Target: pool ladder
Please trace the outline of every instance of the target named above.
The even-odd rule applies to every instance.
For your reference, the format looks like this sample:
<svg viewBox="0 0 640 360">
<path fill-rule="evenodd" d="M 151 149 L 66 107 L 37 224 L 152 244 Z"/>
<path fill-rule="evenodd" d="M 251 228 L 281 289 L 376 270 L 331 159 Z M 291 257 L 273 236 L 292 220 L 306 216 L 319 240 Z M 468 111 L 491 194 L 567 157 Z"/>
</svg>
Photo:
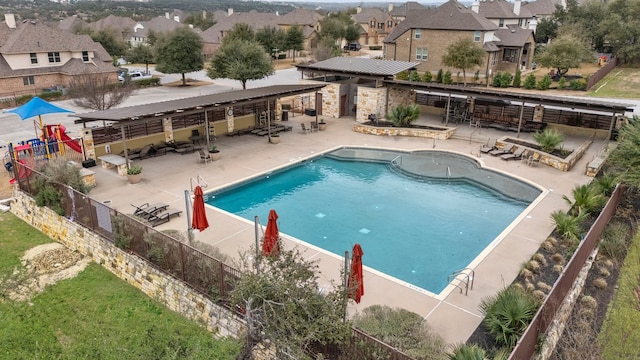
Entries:
<svg viewBox="0 0 640 360">
<path fill-rule="evenodd" d="M 456 287 L 459 288 L 460 292 L 465 291 L 465 296 L 468 295 L 468 291 L 469 289 L 473 290 L 473 287 L 475 275 L 475 271 L 470 268 L 465 268 L 463 269 L 457 270 L 448 276 L 447 282 Z"/>
<path fill-rule="evenodd" d="M 195 187 L 194 188 L 194 183 L 196 186 L 200 186 L 203 188 L 207 188 L 208 186 L 207 182 L 206 181 L 202 176 L 198 174 L 195 178 L 191 177 L 190 180 L 191 192 L 193 192 Z"/>
</svg>

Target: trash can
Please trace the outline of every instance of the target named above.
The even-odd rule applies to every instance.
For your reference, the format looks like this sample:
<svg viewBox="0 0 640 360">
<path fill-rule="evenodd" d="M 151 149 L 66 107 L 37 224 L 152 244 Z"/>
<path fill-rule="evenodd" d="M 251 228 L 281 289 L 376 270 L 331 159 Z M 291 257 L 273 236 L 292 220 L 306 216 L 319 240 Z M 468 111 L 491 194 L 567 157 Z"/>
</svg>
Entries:
<svg viewBox="0 0 640 360">
<path fill-rule="evenodd" d="M 282 110 L 281 119 L 281 121 L 288 121 L 288 110 Z"/>
<path fill-rule="evenodd" d="M 308 108 L 306 109 L 305 110 L 305 115 L 310 116 L 316 116 L 316 109 Z"/>
</svg>

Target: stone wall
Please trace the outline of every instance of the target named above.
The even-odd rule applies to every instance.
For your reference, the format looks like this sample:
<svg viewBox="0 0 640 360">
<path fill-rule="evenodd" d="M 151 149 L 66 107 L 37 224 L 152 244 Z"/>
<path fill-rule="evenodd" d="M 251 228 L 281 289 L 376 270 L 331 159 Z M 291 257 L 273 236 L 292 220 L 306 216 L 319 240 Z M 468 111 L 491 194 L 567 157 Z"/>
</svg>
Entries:
<svg viewBox="0 0 640 360">
<path fill-rule="evenodd" d="M 391 109 L 399 105 L 407 105 L 416 103 L 416 93 L 412 90 L 397 88 L 388 88 L 388 100 L 387 109 Z"/>
<path fill-rule="evenodd" d="M 449 128 L 445 127 L 439 128 L 434 127 L 426 128 L 408 128 L 386 127 L 379 127 L 356 123 L 353 126 L 352 131 L 357 132 L 381 136 L 404 136 L 428 138 L 440 139 L 445 140 L 450 138 L 455 131 L 455 128 Z"/>
<path fill-rule="evenodd" d="M 576 149 L 566 158 L 562 158 L 538 151 L 532 148 L 522 145 L 522 140 L 518 139 L 511 139 L 508 135 L 497 140 L 496 144 L 498 148 L 503 148 L 506 144 L 510 143 L 515 145 L 512 151 L 515 151 L 522 147 L 526 148 L 528 156 L 534 156 L 540 163 L 545 164 L 562 171 L 569 171 L 581 158 L 593 142 L 593 137 L 587 140 Z"/>
<path fill-rule="evenodd" d="M 228 310 L 217 305 L 199 293 L 194 291 L 184 283 L 160 271 L 152 266 L 143 259 L 117 248 L 111 243 L 94 233 L 45 207 L 38 207 L 30 196 L 16 189 L 13 194 L 14 200 L 11 206 L 11 212 L 46 235 L 70 249 L 89 257 L 123 280 L 134 286 L 150 297 L 164 304 L 168 308 L 181 314 L 187 318 L 203 325 L 218 338 L 227 336 L 238 337 L 245 331 L 245 324 L 243 320 Z"/>
<path fill-rule="evenodd" d="M 356 121 L 360 123 L 368 121 L 368 117 L 370 114 L 374 114 L 379 118 L 385 117 L 386 109 L 386 104 L 387 88 L 382 87 L 380 88 L 373 88 L 361 86 L 357 88 L 357 98 L 358 100 L 356 116 Z"/>
</svg>

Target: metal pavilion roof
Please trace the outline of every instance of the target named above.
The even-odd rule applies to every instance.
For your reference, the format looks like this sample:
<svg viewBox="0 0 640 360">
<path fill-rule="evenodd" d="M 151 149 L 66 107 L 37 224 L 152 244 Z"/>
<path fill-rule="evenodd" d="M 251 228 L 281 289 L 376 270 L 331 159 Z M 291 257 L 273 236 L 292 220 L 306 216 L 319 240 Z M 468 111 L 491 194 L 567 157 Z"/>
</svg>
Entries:
<svg viewBox="0 0 640 360">
<path fill-rule="evenodd" d="M 184 114 L 189 111 L 203 111 L 207 109 L 252 103 L 266 100 L 270 98 L 288 96 L 316 91 L 322 88 L 326 84 L 298 84 L 294 85 L 276 85 L 250 89 L 231 91 L 193 97 L 146 104 L 73 115 L 81 118 L 74 123 L 83 123 L 95 121 L 131 121 L 148 118 L 167 117 L 174 113 Z"/>
<path fill-rule="evenodd" d="M 416 68 L 419 64 L 419 62 L 396 61 L 364 58 L 335 57 L 317 63 L 301 65 L 297 65 L 298 70 L 304 71 L 327 72 L 338 75 L 362 76 L 377 77 L 392 77 L 401 72 Z"/>
</svg>

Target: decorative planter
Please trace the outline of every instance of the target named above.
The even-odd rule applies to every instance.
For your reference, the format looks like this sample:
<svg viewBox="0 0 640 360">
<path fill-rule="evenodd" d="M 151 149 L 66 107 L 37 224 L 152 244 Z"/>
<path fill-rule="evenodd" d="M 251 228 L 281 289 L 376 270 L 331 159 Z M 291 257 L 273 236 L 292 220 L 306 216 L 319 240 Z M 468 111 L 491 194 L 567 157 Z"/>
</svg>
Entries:
<svg viewBox="0 0 640 360">
<path fill-rule="evenodd" d="M 213 152 L 209 152 L 210 159 L 213 161 L 216 161 L 220 159 L 221 155 L 220 151 L 217 151 Z"/>
<path fill-rule="evenodd" d="M 280 143 L 280 136 L 278 135 L 272 135 L 270 139 L 270 141 L 272 144 L 276 144 Z"/>
<path fill-rule="evenodd" d="M 132 175 L 128 174 L 127 177 L 130 184 L 135 184 L 139 183 L 142 179 L 142 173 L 140 173 L 138 174 Z"/>
<path fill-rule="evenodd" d="M 319 123 L 318 124 L 319 130 L 321 131 L 325 131 L 327 126 L 327 123 L 321 122 Z"/>
</svg>

